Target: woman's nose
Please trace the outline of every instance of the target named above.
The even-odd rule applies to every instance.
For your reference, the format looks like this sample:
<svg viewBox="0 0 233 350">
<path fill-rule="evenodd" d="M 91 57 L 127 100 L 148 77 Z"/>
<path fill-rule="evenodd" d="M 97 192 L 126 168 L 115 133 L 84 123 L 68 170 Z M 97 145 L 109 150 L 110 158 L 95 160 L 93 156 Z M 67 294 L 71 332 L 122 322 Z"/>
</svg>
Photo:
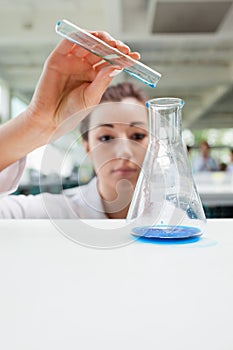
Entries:
<svg viewBox="0 0 233 350">
<path fill-rule="evenodd" d="M 119 139 L 116 145 L 116 157 L 118 158 L 131 159 L 133 155 L 132 146 L 133 141 L 128 139 Z"/>
</svg>

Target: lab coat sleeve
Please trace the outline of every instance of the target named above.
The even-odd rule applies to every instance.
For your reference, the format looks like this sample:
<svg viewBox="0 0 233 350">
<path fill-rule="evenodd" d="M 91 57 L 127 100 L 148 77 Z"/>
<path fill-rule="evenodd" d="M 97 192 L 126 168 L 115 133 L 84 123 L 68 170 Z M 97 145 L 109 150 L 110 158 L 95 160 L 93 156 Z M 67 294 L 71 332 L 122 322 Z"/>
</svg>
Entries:
<svg viewBox="0 0 233 350">
<path fill-rule="evenodd" d="M 0 219 L 50 219 L 62 218 L 64 219 L 75 218 L 77 217 L 74 213 L 72 207 L 73 204 L 68 197 L 66 201 L 64 194 L 58 194 L 43 193 L 36 195 L 10 195 L 0 199 Z"/>
<path fill-rule="evenodd" d="M 17 161 L 6 168 L 4 170 L 0 171 L 0 197 L 8 194 L 14 192 L 17 188 L 23 172 L 24 168 L 25 168 L 26 158 L 22 158 L 21 160 Z"/>
</svg>

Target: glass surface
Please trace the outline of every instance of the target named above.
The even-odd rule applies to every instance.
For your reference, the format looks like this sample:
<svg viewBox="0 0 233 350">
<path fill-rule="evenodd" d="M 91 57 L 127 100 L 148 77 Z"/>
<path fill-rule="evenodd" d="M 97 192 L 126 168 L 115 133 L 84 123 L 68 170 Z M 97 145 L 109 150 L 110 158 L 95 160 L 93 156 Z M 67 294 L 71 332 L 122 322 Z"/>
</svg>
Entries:
<svg viewBox="0 0 233 350">
<path fill-rule="evenodd" d="M 132 221 L 133 225 L 132 234 L 136 236 L 141 236 L 149 238 L 185 238 L 202 235 L 206 221 L 202 205 L 192 176 L 191 167 L 187 155 L 186 147 L 183 143 L 182 138 L 182 108 L 184 104 L 183 100 L 176 98 L 161 98 L 148 101 L 147 104 L 149 115 L 149 144 L 136 187 L 127 218 L 128 221 Z"/>
<path fill-rule="evenodd" d="M 161 77 L 161 74 L 153 70 L 139 61 L 133 59 L 107 44 L 103 41 L 95 37 L 95 36 L 66 20 L 59 20 L 56 25 L 56 32 L 60 35 L 82 47 L 86 49 L 96 55 L 102 58 L 111 64 L 120 66 L 125 72 L 138 79 L 151 87 L 155 87 Z"/>
</svg>

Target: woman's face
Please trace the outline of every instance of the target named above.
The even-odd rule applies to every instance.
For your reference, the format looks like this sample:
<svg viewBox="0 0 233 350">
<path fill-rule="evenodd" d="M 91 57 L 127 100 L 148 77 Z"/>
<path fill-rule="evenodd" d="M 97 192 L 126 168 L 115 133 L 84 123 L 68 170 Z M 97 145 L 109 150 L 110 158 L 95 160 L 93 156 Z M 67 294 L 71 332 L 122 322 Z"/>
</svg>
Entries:
<svg viewBox="0 0 233 350">
<path fill-rule="evenodd" d="M 136 184 L 148 143 L 148 134 L 147 111 L 144 105 L 134 98 L 126 98 L 119 102 L 114 102 L 106 104 L 100 104 L 91 114 L 88 137 L 88 141 L 84 142 L 85 147 L 93 163 L 94 168 L 97 175 L 99 184 L 102 192 L 106 192 L 107 196 L 111 197 L 111 190 L 114 195 L 119 189 L 120 180 L 127 180 L 134 188 Z"/>
</svg>

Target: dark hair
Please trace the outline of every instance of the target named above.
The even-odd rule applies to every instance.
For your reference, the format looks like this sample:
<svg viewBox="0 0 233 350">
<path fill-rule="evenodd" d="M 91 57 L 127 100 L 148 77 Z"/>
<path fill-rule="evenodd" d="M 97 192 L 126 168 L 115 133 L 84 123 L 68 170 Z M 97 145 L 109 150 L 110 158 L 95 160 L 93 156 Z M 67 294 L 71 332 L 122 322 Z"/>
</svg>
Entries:
<svg viewBox="0 0 233 350">
<path fill-rule="evenodd" d="M 145 94 L 134 85 L 133 84 L 128 82 L 123 82 L 125 83 L 120 83 L 114 86 L 110 86 L 105 92 L 102 97 L 100 103 L 113 102 L 119 102 L 128 97 L 132 97 L 143 103 L 145 103 L 147 99 Z M 91 113 L 88 115 L 81 121 L 80 126 L 80 132 L 82 137 L 86 142 L 88 139 L 88 132 L 90 121 Z"/>
<path fill-rule="evenodd" d="M 201 140 L 199 144 L 199 146 L 205 145 L 207 148 L 211 148 L 210 147 L 209 143 L 205 140 Z"/>
</svg>

